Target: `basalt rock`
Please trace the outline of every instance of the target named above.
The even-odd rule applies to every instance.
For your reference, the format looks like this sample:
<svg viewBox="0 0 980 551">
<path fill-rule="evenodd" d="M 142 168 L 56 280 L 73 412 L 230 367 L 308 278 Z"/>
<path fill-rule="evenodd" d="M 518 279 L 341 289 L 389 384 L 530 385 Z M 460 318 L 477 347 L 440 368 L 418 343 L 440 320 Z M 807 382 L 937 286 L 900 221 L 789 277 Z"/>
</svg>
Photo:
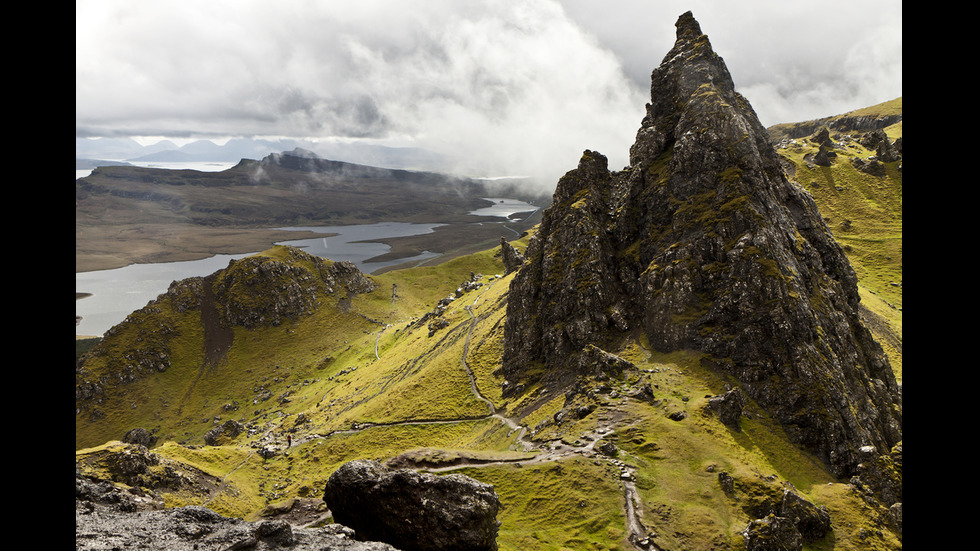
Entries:
<svg viewBox="0 0 980 551">
<path fill-rule="evenodd" d="M 221 315 L 227 325 L 251 328 L 261 326 L 276 326 L 288 319 L 295 319 L 312 313 L 326 295 L 335 295 L 342 301 L 353 295 L 370 292 L 376 288 L 376 284 L 361 272 L 350 261 L 331 262 L 293 248 L 286 248 L 288 258 L 284 260 L 258 255 L 231 261 L 226 269 L 216 278 L 212 287 L 214 302 L 222 307 Z"/>
<path fill-rule="evenodd" d="M 525 260 L 522 254 L 511 245 L 501 236 L 500 241 L 501 252 L 500 253 L 505 269 L 505 275 L 518 270 Z"/>
<path fill-rule="evenodd" d="M 586 150 L 576 167 L 559 180 L 552 201 L 525 252 L 526 261 L 514 277 L 509 292 L 502 368 L 509 389 L 536 381 L 562 380 L 570 366 L 580 366 L 581 358 L 637 331 L 658 351 L 698 350 L 712 358 L 715 366 L 735 379 L 746 395 L 780 421 L 796 441 L 825 460 L 841 478 L 853 474 L 863 445 L 884 453 L 901 440 L 901 393 L 886 357 L 860 319 L 856 276 L 806 190 L 788 179 L 767 134 L 747 100 L 737 93 L 724 61 L 716 54 L 690 11 L 678 18 L 676 42 L 651 77 L 651 99 L 630 152 L 630 166 L 611 172 L 603 155 Z"/>
<path fill-rule="evenodd" d="M 900 443 L 893 448 L 889 454 L 879 454 L 871 447 L 862 448 L 862 460 L 858 466 L 856 475 L 852 477 L 850 483 L 869 492 L 887 507 L 902 502 L 902 444 Z"/>
<path fill-rule="evenodd" d="M 747 551 L 796 551 L 804 549 L 802 537 L 794 523 L 789 518 L 771 515 L 770 516 L 750 522 L 743 532 L 743 537 L 745 541 L 745 547 Z"/>
<path fill-rule="evenodd" d="M 324 493 L 324 500 L 336 521 L 355 530 L 358 538 L 385 542 L 405 551 L 497 551 L 496 539 L 499 524 L 495 517 L 501 504 L 493 487 L 460 474 L 440 476 L 401 469 L 390 469 L 375 461 L 353 461 L 343 465 L 328 478 Z"/>
<path fill-rule="evenodd" d="M 297 528 L 281 520 L 267 520 L 252 522 L 223 516 L 205 507 L 199 506 L 164 508 L 162 499 L 151 501 L 142 496 L 137 496 L 109 482 L 95 480 L 76 471 L 75 551 L 101 551 L 109 549 L 135 549 L 161 551 L 182 551 L 195 549 L 271 551 L 278 550 L 357 551 L 400 551 L 391 545 L 380 542 L 354 541 L 352 529 L 337 524 L 328 525 L 318 528 Z"/>
<path fill-rule="evenodd" d="M 350 296 L 373 291 L 377 284 L 361 272 L 350 261 L 332 262 L 291 247 L 280 247 L 285 255 L 284 259 L 261 255 L 255 255 L 236 260 L 231 260 L 226 268 L 207 277 L 196 277 L 173 282 L 166 293 L 177 312 L 195 309 L 207 310 L 208 305 L 215 305 L 221 324 L 241 327 L 278 326 L 288 319 L 295 319 L 312 313 L 325 297 L 336 295 L 338 300 L 344 300 Z"/>
<path fill-rule="evenodd" d="M 234 439 L 245 429 L 240 423 L 234 420 L 229 420 L 209 430 L 204 436 L 205 442 L 209 445 L 219 445 L 227 440 Z"/>
<path fill-rule="evenodd" d="M 719 418 L 724 424 L 737 428 L 739 427 L 739 423 L 745 403 L 745 398 L 743 392 L 738 388 L 734 388 L 722 395 L 713 397 L 709 399 L 709 407 L 717 414 Z"/>
<path fill-rule="evenodd" d="M 803 548 L 804 543 L 822 539 L 831 529 L 831 518 L 826 508 L 816 506 L 790 489 L 785 489 L 783 493 L 782 501 L 776 510 L 770 512 L 764 517 L 751 521 L 742 532 L 747 550 L 762 551 L 784 551 Z M 731 494 L 726 488 L 726 493 Z"/>
<path fill-rule="evenodd" d="M 141 428 L 135 428 L 129 431 L 123 436 L 122 440 L 124 443 L 135 444 L 142 446 L 146 448 L 150 448 L 155 444 L 157 439 L 147 429 Z"/>
<path fill-rule="evenodd" d="M 795 492 L 788 489 L 784 491 L 780 515 L 791 520 L 797 528 L 804 540 L 810 541 L 822 538 L 831 530 L 831 521 L 829 513 L 824 507 L 819 507 L 808 501 Z"/>
</svg>

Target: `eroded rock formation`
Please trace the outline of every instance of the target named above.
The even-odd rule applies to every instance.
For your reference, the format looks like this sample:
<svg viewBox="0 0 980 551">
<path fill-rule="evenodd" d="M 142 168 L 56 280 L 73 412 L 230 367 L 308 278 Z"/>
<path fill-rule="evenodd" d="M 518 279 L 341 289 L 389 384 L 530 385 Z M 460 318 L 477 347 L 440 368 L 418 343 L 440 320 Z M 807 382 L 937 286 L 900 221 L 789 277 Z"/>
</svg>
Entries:
<svg viewBox="0 0 980 551">
<path fill-rule="evenodd" d="M 526 261 L 515 276 L 509 291 L 502 372 L 511 390 L 535 381 L 558 383 L 592 346 L 601 348 L 633 332 L 642 333 L 657 350 L 695 349 L 704 352 L 713 364 L 736 379 L 744 392 L 778 419 L 796 441 L 823 458 L 840 477 L 849 476 L 858 465 L 862 445 L 884 453 L 901 440 L 901 393 L 885 355 L 859 319 L 857 278 L 806 190 L 788 180 L 767 134 L 747 100 L 735 91 L 730 74 L 690 11 L 678 18 L 676 43 L 652 74 L 651 99 L 630 152 L 630 166 L 611 173 L 602 154 L 586 150 L 577 166 L 558 181 L 553 201 L 525 252 Z"/>
</svg>

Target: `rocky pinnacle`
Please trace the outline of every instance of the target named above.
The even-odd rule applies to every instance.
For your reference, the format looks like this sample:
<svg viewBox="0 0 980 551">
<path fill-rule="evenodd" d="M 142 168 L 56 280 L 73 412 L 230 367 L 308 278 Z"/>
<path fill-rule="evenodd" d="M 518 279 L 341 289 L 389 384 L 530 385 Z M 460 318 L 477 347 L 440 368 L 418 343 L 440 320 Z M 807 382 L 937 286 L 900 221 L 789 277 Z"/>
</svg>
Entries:
<svg viewBox="0 0 980 551">
<path fill-rule="evenodd" d="M 787 178 L 764 129 L 747 100 L 737 93 L 726 65 L 689 11 L 678 18 L 675 44 L 651 75 L 651 98 L 630 152 L 630 166 L 611 172 L 603 155 L 585 150 L 577 166 L 558 181 L 554 197 L 526 251 L 526 260 L 510 285 L 502 371 L 511 389 L 531 383 L 561 385 L 590 369 L 582 357 L 588 347 L 613 347 L 627 337 L 643 336 L 652 348 L 664 352 L 687 349 L 704 352 L 705 361 L 781 422 L 794 440 L 823 459 L 839 477 L 853 475 L 863 445 L 884 453 L 901 440 L 901 392 L 884 353 L 860 321 L 857 278 L 807 192 Z"/>
</svg>

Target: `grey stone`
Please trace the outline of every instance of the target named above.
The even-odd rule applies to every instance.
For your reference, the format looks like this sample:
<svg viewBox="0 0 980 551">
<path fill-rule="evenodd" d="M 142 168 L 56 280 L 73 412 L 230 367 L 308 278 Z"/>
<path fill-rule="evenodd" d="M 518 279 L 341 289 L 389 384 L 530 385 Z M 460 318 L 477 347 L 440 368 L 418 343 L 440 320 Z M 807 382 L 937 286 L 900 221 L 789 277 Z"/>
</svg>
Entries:
<svg viewBox="0 0 980 551">
<path fill-rule="evenodd" d="M 390 469 L 375 461 L 360 460 L 344 464 L 328 478 L 324 492 L 324 500 L 336 521 L 354 529 L 359 538 L 386 542 L 405 551 L 495 551 L 499 524 L 495 517 L 501 504 L 492 486 L 459 474 L 441 476 L 401 469 Z"/>
</svg>

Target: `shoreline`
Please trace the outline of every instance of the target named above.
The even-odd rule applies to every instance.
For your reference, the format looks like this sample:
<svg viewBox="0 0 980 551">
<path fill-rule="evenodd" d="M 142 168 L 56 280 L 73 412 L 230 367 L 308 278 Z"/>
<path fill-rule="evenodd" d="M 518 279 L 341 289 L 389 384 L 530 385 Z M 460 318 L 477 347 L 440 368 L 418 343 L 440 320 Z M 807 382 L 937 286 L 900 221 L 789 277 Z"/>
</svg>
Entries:
<svg viewBox="0 0 980 551">
<path fill-rule="evenodd" d="M 279 230 L 260 228 L 203 228 L 195 226 L 141 226 L 133 225 L 102 228 L 76 228 L 76 274 L 121 268 L 135 264 L 147 264 L 201 260 L 222 254 L 251 254 L 269 249 L 277 242 L 322 237 L 326 235 L 313 232 Z"/>
</svg>

